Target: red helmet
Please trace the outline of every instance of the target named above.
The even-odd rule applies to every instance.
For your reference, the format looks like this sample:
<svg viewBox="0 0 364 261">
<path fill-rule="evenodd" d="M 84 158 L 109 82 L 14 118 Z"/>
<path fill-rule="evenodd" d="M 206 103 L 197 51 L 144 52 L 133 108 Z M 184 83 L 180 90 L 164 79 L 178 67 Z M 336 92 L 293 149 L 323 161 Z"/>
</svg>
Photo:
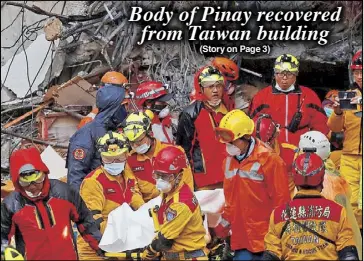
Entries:
<svg viewBox="0 0 364 261">
<path fill-rule="evenodd" d="M 239 77 L 239 68 L 235 62 L 228 58 L 222 57 L 216 57 L 212 62 L 213 66 L 217 68 L 224 76 L 227 79 L 225 80 L 233 81 L 238 79 Z"/>
<path fill-rule="evenodd" d="M 325 172 L 325 168 L 324 163 L 320 157 L 315 153 L 309 152 L 305 152 L 298 156 L 294 161 L 292 166 L 293 170 L 293 176 L 294 182 L 296 186 L 309 186 L 314 187 L 322 184 L 324 179 Z"/>
<path fill-rule="evenodd" d="M 188 162 L 185 153 L 177 147 L 173 146 L 169 146 L 158 152 L 158 154 L 153 159 L 153 171 L 165 174 L 174 174 L 179 173 L 182 169 L 187 167 L 188 166 Z"/>
<path fill-rule="evenodd" d="M 255 127 L 256 137 L 262 141 L 266 143 L 270 143 L 275 137 L 277 132 L 277 126 L 269 114 L 262 114 L 256 119 L 255 123 Z"/>
<path fill-rule="evenodd" d="M 144 102 L 147 100 L 152 100 L 165 101 L 165 102 L 171 99 L 173 94 L 169 94 L 166 89 L 166 84 L 165 86 L 162 82 L 152 81 L 148 81 L 140 84 L 137 89 L 136 92 L 137 105 L 139 106 L 143 106 Z"/>
<path fill-rule="evenodd" d="M 352 61 L 350 67 L 353 70 L 361 70 L 363 69 L 362 64 L 363 66 L 362 50 L 361 50 L 357 52 L 356 52 L 352 59 Z"/>
</svg>

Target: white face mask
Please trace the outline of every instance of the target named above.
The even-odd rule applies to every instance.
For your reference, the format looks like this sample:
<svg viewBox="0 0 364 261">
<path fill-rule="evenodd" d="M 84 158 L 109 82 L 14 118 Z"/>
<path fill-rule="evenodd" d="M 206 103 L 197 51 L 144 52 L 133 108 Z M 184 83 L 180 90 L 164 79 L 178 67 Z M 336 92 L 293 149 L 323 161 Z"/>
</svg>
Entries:
<svg viewBox="0 0 364 261">
<path fill-rule="evenodd" d="M 220 105 L 221 101 L 221 99 L 217 99 L 219 100 L 212 102 L 214 101 L 207 101 L 209 105 L 215 107 L 219 105 Z"/>
<path fill-rule="evenodd" d="M 156 182 L 156 188 L 163 193 L 167 193 L 172 189 L 172 185 L 168 182 L 162 179 L 157 179 Z"/>
<path fill-rule="evenodd" d="M 227 153 L 231 156 L 236 156 L 241 154 L 241 150 L 236 146 L 232 144 L 228 143 L 226 145 L 226 149 Z"/>
<path fill-rule="evenodd" d="M 150 144 L 147 144 L 145 143 L 139 146 L 134 149 L 138 154 L 145 154 L 149 149 L 150 148 Z"/>
<path fill-rule="evenodd" d="M 35 198 L 39 196 L 41 196 L 39 195 L 43 192 L 41 191 L 36 195 L 35 195 L 29 191 L 25 190 L 24 190 L 27 196 L 32 197 L 30 198 Z"/>
<path fill-rule="evenodd" d="M 126 162 L 119 162 L 121 163 L 116 163 L 104 164 L 104 168 L 110 175 L 115 176 L 120 175 L 124 169 L 125 165 Z"/>
<path fill-rule="evenodd" d="M 167 106 L 159 112 L 158 116 L 159 118 L 163 118 L 167 117 L 170 113 L 170 110 L 169 106 Z"/>
</svg>

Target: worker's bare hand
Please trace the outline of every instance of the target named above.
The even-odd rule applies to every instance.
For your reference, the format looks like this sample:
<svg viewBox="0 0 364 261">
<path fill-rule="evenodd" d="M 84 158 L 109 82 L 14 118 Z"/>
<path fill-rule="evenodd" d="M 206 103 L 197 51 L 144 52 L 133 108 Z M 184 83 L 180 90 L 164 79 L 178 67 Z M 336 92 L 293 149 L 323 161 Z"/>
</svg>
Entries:
<svg viewBox="0 0 364 261">
<path fill-rule="evenodd" d="M 362 96 L 357 96 L 351 99 L 351 104 L 362 104 Z"/>
<path fill-rule="evenodd" d="M 340 105 L 339 98 L 337 97 L 335 97 L 335 100 L 333 106 L 334 111 L 336 115 L 341 115 L 343 112 L 340 107 Z"/>
</svg>

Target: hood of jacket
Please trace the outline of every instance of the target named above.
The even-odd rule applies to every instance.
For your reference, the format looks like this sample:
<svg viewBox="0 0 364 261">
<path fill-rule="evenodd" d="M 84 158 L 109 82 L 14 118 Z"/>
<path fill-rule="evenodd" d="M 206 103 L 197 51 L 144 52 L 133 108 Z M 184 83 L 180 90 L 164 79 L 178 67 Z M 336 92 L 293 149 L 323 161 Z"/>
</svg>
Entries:
<svg viewBox="0 0 364 261">
<path fill-rule="evenodd" d="M 49 170 L 42 160 L 39 151 L 34 147 L 30 147 L 32 148 L 22 149 L 18 150 L 12 153 L 10 157 L 10 173 L 12 181 L 16 191 L 20 192 L 23 196 L 33 201 L 43 198 L 48 195 L 50 186 L 48 178 Z M 35 198 L 31 198 L 27 196 L 23 188 L 19 185 L 18 181 L 19 177 L 19 171 L 21 167 L 25 165 L 25 164 L 29 164 L 33 165 L 35 170 L 41 171 L 46 174 L 46 176 L 43 187 L 41 195 Z"/>
<path fill-rule="evenodd" d="M 118 121 L 122 121 L 126 117 L 127 113 L 125 107 L 121 105 L 121 104 L 125 97 L 125 89 L 121 87 L 110 84 L 106 84 L 106 85 L 98 90 L 96 96 L 96 105 L 99 111 L 95 117 L 95 121 L 102 123 L 107 124 L 109 123 L 111 119 L 115 118 L 114 120 Z"/>
</svg>

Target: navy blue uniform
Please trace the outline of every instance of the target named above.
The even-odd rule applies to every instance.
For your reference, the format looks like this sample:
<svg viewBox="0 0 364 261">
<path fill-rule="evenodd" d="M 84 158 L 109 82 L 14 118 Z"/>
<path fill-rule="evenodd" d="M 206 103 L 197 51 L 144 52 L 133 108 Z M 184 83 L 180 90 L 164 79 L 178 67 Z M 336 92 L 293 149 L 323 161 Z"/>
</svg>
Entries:
<svg viewBox="0 0 364 261">
<path fill-rule="evenodd" d="M 105 135 L 108 130 L 116 130 L 118 125 L 124 120 L 127 115 L 125 107 L 121 104 L 125 97 L 125 92 L 124 88 L 109 84 L 107 84 L 98 90 L 96 97 L 96 105 L 99 111 L 94 120 L 81 128 L 71 137 L 67 155 L 66 168 L 68 168 L 67 183 L 72 186 L 78 191 L 83 179 L 93 170 L 101 165 L 101 158 L 96 146 L 97 140 L 101 137 Z"/>
</svg>

